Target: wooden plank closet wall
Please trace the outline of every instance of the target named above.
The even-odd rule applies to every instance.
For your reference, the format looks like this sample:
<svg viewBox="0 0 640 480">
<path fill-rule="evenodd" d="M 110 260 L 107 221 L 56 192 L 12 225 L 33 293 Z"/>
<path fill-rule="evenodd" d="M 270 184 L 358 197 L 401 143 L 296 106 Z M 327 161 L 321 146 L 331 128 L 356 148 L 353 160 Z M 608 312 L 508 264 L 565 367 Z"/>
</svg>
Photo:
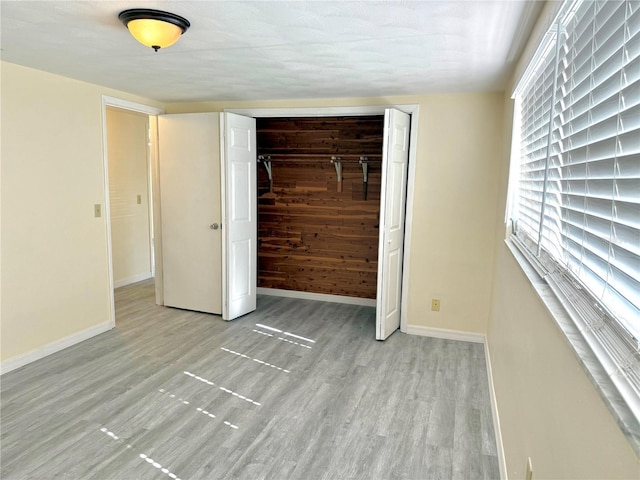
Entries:
<svg viewBox="0 0 640 480">
<path fill-rule="evenodd" d="M 281 118 L 257 118 L 257 146 L 259 155 L 270 156 L 272 161 L 272 192 L 269 191 L 269 181 L 266 168 L 258 164 L 258 286 L 262 287 L 375 299 L 376 293 L 380 200 L 381 166 L 384 116 L 362 116 L 358 117 Z M 341 157 L 343 182 L 339 189 L 337 172 L 331 161 L 332 156 Z M 359 162 L 361 155 L 368 158 L 368 179 L 366 193 L 363 184 L 363 170 Z"/>
</svg>

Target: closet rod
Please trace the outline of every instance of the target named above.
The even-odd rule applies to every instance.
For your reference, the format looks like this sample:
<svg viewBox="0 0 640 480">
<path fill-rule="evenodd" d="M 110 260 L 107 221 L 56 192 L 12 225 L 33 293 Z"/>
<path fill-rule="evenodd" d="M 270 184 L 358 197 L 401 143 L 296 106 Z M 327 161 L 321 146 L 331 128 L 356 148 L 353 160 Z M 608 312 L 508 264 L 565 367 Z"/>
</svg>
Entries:
<svg viewBox="0 0 640 480">
<path fill-rule="evenodd" d="M 352 163 L 357 164 L 382 162 L 382 154 L 377 155 L 378 158 L 362 155 L 350 155 L 346 157 L 341 155 L 339 156 L 331 156 L 329 159 L 331 163 L 337 162 L 346 163 Z"/>
<path fill-rule="evenodd" d="M 257 160 L 267 159 L 273 161 L 291 161 L 295 162 L 306 161 L 331 161 L 332 157 L 340 158 L 343 163 L 359 163 L 362 157 L 366 156 L 368 162 L 381 162 L 382 158 L 382 154 L 377 154 L 300 154 L 279 154 L 259 155 Z"/>
</svg>

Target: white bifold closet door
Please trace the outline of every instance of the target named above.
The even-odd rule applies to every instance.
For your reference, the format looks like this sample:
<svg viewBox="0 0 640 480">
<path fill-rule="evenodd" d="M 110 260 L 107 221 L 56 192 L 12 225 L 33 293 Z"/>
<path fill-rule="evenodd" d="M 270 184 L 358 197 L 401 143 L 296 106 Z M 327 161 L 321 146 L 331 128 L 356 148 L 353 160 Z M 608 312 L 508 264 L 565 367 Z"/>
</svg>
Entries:
<svg viewBox="0 0 640 480">
<path fill-rule="evenodd" d="M 406 196 L 409 152 L 410 115 L 395 109 L 385 109 L 381 187 L 380 228 L 376 306 L 376 339 L 384 340 L 400 327 L 400 321 L 402 276 Z"/>
<path fill-rule="evenodd" d="M 257 177 L 256 122 L 254 118 L 224 112 L 221 116 L 221 131 L 223 142 L 223 208 L 225 228 L 223 234 L 223 319 L 230 320 L 256 310 L 257 290 Z"/>
<path fill-rule="evenodd" d="M 247 230 L 257 231 L 256 209 L 257 197 L 256 189 L 255 120 L 230 114 L 205 113 L 197 114 L 159 115 L 158 121 L 159 168 L 162 233 L 162 257 L 164 305 L 222 315 L 224 319 L 230 320 L 255 309 L 257 280 L 246 272 L 256 270 L 257 254 L 240 256 L 251 245 L 255 250 L 255 232 L 252 245 L 243 244 Z M 250 124 L 241 135 L 234 123 L 240 118 Z M 220 141 L 225 136 L 232 141 Z M 245 214 L 249 208 L 251 215 Z"/>
</svg>

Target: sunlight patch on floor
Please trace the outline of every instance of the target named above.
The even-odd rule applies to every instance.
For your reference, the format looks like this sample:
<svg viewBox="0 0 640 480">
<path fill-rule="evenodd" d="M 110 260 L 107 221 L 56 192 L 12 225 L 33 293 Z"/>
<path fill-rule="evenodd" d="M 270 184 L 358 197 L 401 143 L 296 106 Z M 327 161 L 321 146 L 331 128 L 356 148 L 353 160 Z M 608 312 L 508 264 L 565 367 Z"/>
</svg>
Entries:
<svg viewBox="0 0 640 480">
<path fill-rule="evenodd" d="M 253 404 L 259 406 L 262 404 L 231 390 L 221 386 L 217 385 L 213 382 L 187 371 L 182 372 L 188 376 L 211 386 L 217 386 L 219 390 L 221 390 L 234 396 L 235 397 Z"/>
<path fill-rule="evenodd" d="M 256 329 L 252 329 L 253 332 L 269 337 L 277 338 L 279 340 L 292 344 L 305 348 L 310 349 L 312 349 L 312 347 L 308 345 L 303 344 L 290 340 L 286 339 L 282 337 L 276 337 L 272 334 L 261 331 Z"/>
<path fill-rule="evenodd" d="M 174 480 L 181 480 L 179 477 L 161 464 L 150 457 L 143 453 L 139 453 L 139 458 L 143 460 L 150 465 L 154 467 Z M 105 427 L 103 427 L 99 430 L 104 433 L 113 439 L 124 445 L 125 443 L 121 438 Z M 126 444 L 126 448 L 130 449 L 133 447 L 129 444 Z"/>
<path fill-rule="evenodd" d="M 285 331 L 272 327 L 262 324 L 256 323 L 255 325 L 258 327 L 262 328 L 279 333 L 284 334 L 282 335 L 288 336 L 312 343 L 316 343 L 316 341 L 305 337 L 294 334 L 290 332 Z"/>
<path fill-rule="evenodd" d="M 177 398 L 176 395 L 169 392 L 164 389 L 159 389 L 158 391 L 163 394 L 171 398 L 173 398 L 184 405 L 188 405 L 191 403 L 181 398 Z M 205 415 L 211 418 L 216 418 L 216 415 L 200 407 L 196 407 L 196 411 Z M 234 429 L 238 429 L 239 427 L 227 421 L 223 421 L 224 424 L 229 427 Z"/>
<path fill-rule="evenodd" d="M 256 358 L 252 358 L 246 355 L 223 347 L 221 347 L 221 350 L 241 357 L 246 359 L 250 359 L 258 363 L 283 372 L 286 373 L 290 373 L 290 371 L 286 369 L 277 366 L 261 360 Z"/>
</svg>

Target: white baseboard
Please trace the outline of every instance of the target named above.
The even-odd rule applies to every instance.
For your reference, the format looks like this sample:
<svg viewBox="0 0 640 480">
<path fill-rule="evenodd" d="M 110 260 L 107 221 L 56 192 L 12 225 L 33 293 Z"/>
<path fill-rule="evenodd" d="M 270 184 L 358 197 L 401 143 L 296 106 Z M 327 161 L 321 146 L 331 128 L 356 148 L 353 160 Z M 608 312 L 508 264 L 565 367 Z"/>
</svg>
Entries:
<svg viewBox="0 0 640 480">
<path fill-rule="evenodd" d="M 119 288 L 125 286 L 142 281 L 153 277 L 151 272 L 147 272 L 142 274 L 141 274 L 121 280 L 114 281 L 114 288 Z"/>
<path fill-rule="evenodd" d="M 491 404 L 495 435 L 496 439 L 497 453 L 501 480 L 508 480 L 508 476 L 506 466 L 506 461 L 503 444 L 499 418 L 496 395 L 495 393 L 491 363 L 488 342 L 484 342 L 485 355 L 489 385 L 490 400 Z"/>
<path fill-rule="evenodd" d="M 28 364 L 69 347 L 114 328 L 113 322 L 106 322 L 76 333 L 33 350 L 21 355 L 13 357 L 0 363 L 0 375 L 4 374 Z"/>
<path fill-rule="evenodd" d="M 412 325 L 407 325 L 406 334 L 411 334 L 445 339 L 481 343 L 484 347 L 489 388 L 490 401 L 494 426 L 494 430 L 496 439 L 497 453 L 501 480 L 508 480 L 505 456 L 500 425 L 496 396 L 494 387 L 492 370 L 488 343 L 485 335 L 471 332 L 467 332 Z"/>
<path fill-rule="evenodd" d="M 485 343 L 485 335 L 477 333 L 428 327 L 413 325 L 408 325 L 406 329 L 407 334 L 454 340 L 471 342 L 476 343 Z"/>
<path fill-rule="evenodd" d="M 328 294 L 324 294 L 277 289 L 258 287 L 257 292 L 258 294 L 291 298 L 338 303 L 376 307 L 376 300 Z"/>
</svg>

